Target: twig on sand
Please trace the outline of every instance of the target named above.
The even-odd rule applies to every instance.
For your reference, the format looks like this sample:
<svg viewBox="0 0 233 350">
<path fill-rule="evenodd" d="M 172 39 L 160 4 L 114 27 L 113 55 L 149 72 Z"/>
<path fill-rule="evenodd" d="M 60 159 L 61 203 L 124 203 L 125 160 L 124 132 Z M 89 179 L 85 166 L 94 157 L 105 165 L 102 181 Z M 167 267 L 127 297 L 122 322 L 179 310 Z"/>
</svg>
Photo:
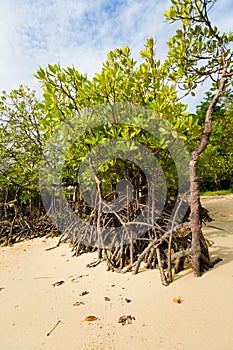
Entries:
<svg viewBox="0 0 233 350">
<path fill-rule="evenodd" d="M 45 251 L 50 251 L 51 250 L 59 247 L 57 244 L 56 246 L 50 247 L 45 249 Z"/>
<path fill-rule="evenodd" d="M 224 229 L 216 226 L 210 225 L 206 225 L 206 228 L 212 228 L 217 229 L 223 231 L 225 231 L 228 232 Z"/>
<path fill-rule="evenodd" d="M 61 321 L 62 320 L 58 320 L 57 322 L 53 327 L 47 334 L 48 337 L 55 329 Z"/>
<path fill-rule="evenodd" d="M 92 268 L 97 266 L 100 262 L 99 260 L 97 261 L 95 261 L 86 265 L 87 268 Z"/>
</svg>

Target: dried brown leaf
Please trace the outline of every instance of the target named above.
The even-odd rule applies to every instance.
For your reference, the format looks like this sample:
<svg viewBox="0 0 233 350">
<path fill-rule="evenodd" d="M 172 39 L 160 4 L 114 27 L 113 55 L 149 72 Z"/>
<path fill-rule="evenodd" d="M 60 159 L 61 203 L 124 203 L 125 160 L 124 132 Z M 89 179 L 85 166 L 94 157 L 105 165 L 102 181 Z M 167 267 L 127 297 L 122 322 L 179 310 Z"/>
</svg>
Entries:
<svg viewBox="0 0 233 350">
<path fill-rule="evenodd" d="M 89 316 L 85 317 L 82 321 L 83 322 L 90 322 L 98 320 L 99 318 L 95 316 Z"/>
<path fill-rule="evenodd" d="M 83 296 L 89 294 L 89 292 L 85 290 L 86 291 L 84 291 L 78 295 Z"/>
<path fill-rule="evenodd" d="M 121 316 L 118 321 L 119 324 L 120 322 L 123 326 L 127 324 L 132 324 L 132 321 L 135 320 L 135 317 L 134 317 L 130 315 L 126 316 Z"/>
<path fill-rule="evenodd" d="M 182 301 L 180 296 L 173 298 L 173 302 L 180 304 L 181 304 Z"/>
<path fill-rule="evenodd" d="M 78 301 L 74 303 L 73 306 L 77 306 L 84 305 L 84 302 L 82 301 Z"/>
<path fill-rule="evenodd" d="M 62 285 L 63 283 L 64 285 L 64 281 L 58 281 L 52 284 L 53 286 L 53 287 Z"/>
</svg>

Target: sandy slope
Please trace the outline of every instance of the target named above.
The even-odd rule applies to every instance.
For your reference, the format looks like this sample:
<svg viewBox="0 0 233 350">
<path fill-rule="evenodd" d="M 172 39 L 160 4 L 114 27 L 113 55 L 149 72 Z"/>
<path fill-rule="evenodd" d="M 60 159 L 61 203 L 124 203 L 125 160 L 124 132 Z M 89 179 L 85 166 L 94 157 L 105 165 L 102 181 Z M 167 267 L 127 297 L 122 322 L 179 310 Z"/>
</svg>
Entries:
<svg viewBox="0 0 233 350">
<path fill-rule="evenodd" d="M 103 263 L 94 268 L 87 268 L 85 265 L 95 260 L 96 254 L 88 254 L 73 259 L 69 246 L 65 245 L 49 251 L 44 250 L 56 244 L 57 239 L 37 239 L 18 244 L 13 247 L 0 248 L 0 289 L 0 308 L 0 350 L 15 349 L 29 350 L 36 349 L 57 350 L 64 349 L 77 350 L 90 349 L 142 350 L 146 349 L 187 350 L 207 350 L 232 349 L 233 341 L 233 195 L 222 198 L 204 198 L 203 202 L 215 219 L 210 225 L 215 227 L 204 228 L 206 235 L 213 244 L 211 248 L 211 257 L 221 256 L 224 260 L 200 278 L 194 278 L 190 268 L 176 276 L 174 283 L 167 287 L 161 285 L 158 272 L 153 270 L 142 272 L 135 276 L 130 273 L 123 275 L 106 271 L 106 265 Z M 131 315 L 135 317 L 132 323 L 124 326 L 117 322 L 121 315 Z M 100 319 L 92 322 L 81 322 L 87 315 L 95 315 Z M 173 302 L 173 298 L 180 295 L 183 301 L 180 305 Z M 48 337 L 47 334 L 59 320 L 61 321 Z M 64 281 L 62 285 L 53 287 L 53 282 Z M 80 301 L 84 303 L 79 306 L 72 305 Z M 84 291 L 90 292 L 83 296 L 79 295 Z M 111 298 L 107 302 L 104 297 Z M 127 303 L 126 298 L 132 301 Z"/>
</svg>

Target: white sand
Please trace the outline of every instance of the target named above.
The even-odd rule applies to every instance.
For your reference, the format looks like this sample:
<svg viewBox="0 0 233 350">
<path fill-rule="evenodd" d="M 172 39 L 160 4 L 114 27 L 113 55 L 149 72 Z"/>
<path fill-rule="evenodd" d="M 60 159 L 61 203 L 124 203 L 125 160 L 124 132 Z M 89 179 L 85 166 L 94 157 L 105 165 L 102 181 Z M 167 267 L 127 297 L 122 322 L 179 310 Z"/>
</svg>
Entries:
<svg viewBox="0 0 233 350">
<path fill-rule="evenodd" d="M 142 272 L 135 276 L 130 273 L 122 274 L 107 272 L 105 262 L 94 268 L 87 268 L 86 264 L 94 261 L 97 254 L 87 254 L 74 259 L 68 244 L 49 251 L 44 250 L 56 244 L 57 239 L 36 239 L 17 244 L 13 247 L 0 247 L 0 289 L 0 311 L 0 350 L 30 350 L 39 349 L 58 350 L 62 349 L 77 350 L 91 349 L 144 350 L 164 349 L 169 350 L 231 350 L 233 345 L 233 195 L 222 198 L 213 198 L 203 199 L 203 202 L 217 220 L 208 225 L 224 228 L 224 231 L 211 227 L 205 229 L 206 236 L 214 243 L 210 250 L 212 259 L 219 256 L 224 260 L 200 278 L 195 278 L 190 268 L 175 276 L 175 281 L 168 287 L 162 286 L 158 271 L 152 270 Z M 118 323 L 119 316 L 130 315 L 135 317 L 132 323 L 124 326 Z M 95 315 L 100 319 L 92 322 L 81 322 L 87 315 Z M 179 304 L 173 303 L 173 297 L 182 296 L 183 303 Z M 59 320 L 61 321 L 48 337 L 47 334 Z M 64 281 L 62 285 L 53 287 L 53 282 Z M 72 306 L 78 301 L 84 301 L 80 306 Z M 87 295 L 79 296 L 84 291 L 89 291 Z M 125 298 L 131 299 L 130 303 L 125 302 Z M 106 301 L 103 297 L 109 297 L 111 301 Z"/>
</svg>

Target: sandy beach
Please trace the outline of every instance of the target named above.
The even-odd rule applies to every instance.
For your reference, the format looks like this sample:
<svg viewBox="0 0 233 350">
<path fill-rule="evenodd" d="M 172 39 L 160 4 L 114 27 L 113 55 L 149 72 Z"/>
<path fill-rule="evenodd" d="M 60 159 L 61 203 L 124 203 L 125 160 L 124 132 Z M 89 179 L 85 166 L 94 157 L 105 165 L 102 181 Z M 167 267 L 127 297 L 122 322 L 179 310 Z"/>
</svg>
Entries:
<svg viewBox="0 0 233 350">
<path fill-rule="evenodd" d="M 137 275 L 108 272 L 104 262 L 93 268 L 88 268 L 86 265 L 96 260 L 96 253 L 86 254 L 79 257 L 72 257 L 71 248 L 65 243 L 55 249 L 45 250 L 56 245 L 58 238 L 48 239 L 36 239 L 19 243 L 11 247 L 0 247 L 0 349 L 45 350 L 75 349 L 102 350 L 148 350 L 160 349 L 173 350 L 231 350 L 233 345 L 233 194 L 222 197 L 214 197 L 202 198 L 202 202 L 214 219 L 204 230 L 205 235 L 212 244 L 210 248 L 211 259 L 218 257 L 224 259 L 200 278 L 194 277 L 190 268 L 176 275 L 173 283 L 167 287 L 162 286 L 158 270 L 149 270 L 141 272 Z M 121 316 L 131 316 L 131 323 L 123 325 L 117 322 Z M 96 321 L 82 321 L 88 316 L 96 316 Z M 179 297 L 183 301 L 179 304 L 174 302 L 172 298 Z"/>
</svg>

